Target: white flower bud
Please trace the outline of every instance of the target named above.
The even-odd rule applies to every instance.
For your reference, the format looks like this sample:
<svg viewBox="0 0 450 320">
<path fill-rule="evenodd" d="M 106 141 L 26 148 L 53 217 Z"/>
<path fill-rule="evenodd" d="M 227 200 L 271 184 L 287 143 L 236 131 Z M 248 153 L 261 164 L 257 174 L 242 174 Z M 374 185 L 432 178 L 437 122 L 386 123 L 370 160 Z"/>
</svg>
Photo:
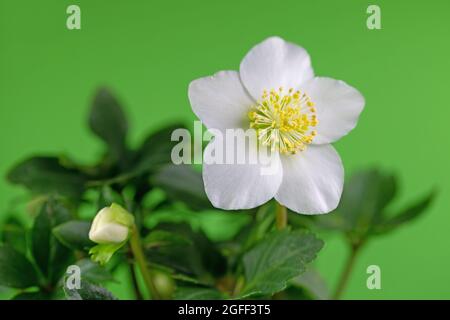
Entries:
<svg viewBox="0 0 450 320">
<path fill-rule="evenodd" d="M 116 204 L 113 204 L 109 207 L 107 207 L 100 210 L 94 219 L 89 234 L 89 238 L 94 242 L 101 244 L 118 244 L 127 240 L 132 226 L 134 222 L 134 217 L 122 207 Z"/>
</svg>

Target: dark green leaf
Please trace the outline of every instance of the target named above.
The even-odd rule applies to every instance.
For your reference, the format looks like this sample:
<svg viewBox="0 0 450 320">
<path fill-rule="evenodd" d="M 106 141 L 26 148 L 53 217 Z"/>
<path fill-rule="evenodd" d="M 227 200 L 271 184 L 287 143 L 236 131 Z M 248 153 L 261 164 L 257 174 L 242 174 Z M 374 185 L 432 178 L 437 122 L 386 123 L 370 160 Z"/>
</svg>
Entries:
<svg viewBox="0 0 450 320">
<path fill-rule="evenodd" d="M 309 291 L 304 288 L 303 287 L 290 285 L 284 290 L 280 292 L 279 292 L 272 296 L 272 299 L 277 300 L 315 300 L 315 298 Z"/>
<path fill-rule="evenodd" d="M 255 215 L 254 221 L 243 228 L 237 237 L 237 241 L 243 241 L 244 243 L 242 249 L 246 251 L 260 241 L 270 231 L 274 224 L 275 219 L 275 215 L 273 213 L 275 209 L 274 202 L 270 202 L 260 207 L 259 207 Z"/>
<path fill-rule="evenodd" d="M 111 204 L 116 203 L 122 204 L 123 200 L 121 196 L 109 186 L 103 186 L 100 191 L 99 196 L 97 203 L 97 209 L 100 210 L 104 208 L 105 207 L 111 206 Z"/>
<path fill-rule="evenodd" d="M 324 280 L 317 271 L 309 267 L 306 271 L 297 278 L 293 279 L 292 283 L 294 286 L 302 288 L 312 299 L 319 300 L 326 300 L 330 299 L 330 296 L 328 288 Z"/>
<path fill-rule="evenodd" d="M 67 168 L 61 165 L 59 159 L 55 157 L 35 157 L 26 160 L 13 168 L 8 174 L 8 180 L 13 183 L 22 185 L 26 187 L 31 191 L 38 194 L 53 194 L 53 193 L 79 199 L 84 190 L 85 178 L 82 173 L 76 170 Z"/>
<path fill-rule="evenodd" d="M 165 246 L 176 245 L 174 246 L 192 245 L 192 242 L 187 238 L 182 235 L 175 233 L 163 230 L 156 230 L 150 232 L 143 241 L 146 248 L 158 247 Z"/>
<path fill-rule="evenodd" d="M 112 274 L 105 268 L 94 262 L 90 259 L 83 259 L 79 261 L 78 260 L 77 264 L 80 268 L 81 274 L 83 279 L 88 281 L 92 283 L 100 283 L 110 281 L 114 281 Z"/>
<path fill-rule="evenodd" d="M 318 226 L 323 228 L 342 231 L 344 232 L 352 245 L 360 245 L 371 235 L 381 234 L 390 231 L 403 224 L 414 219 L 426 210 L 433 200 L 435 193 L 431 193 L 417 203 L 407 208 L 403 211 L 395 215 L 389 214 L 390 209 L 389 205 L 397 194 L 397 184 L 395 176 L 383 173 L 376 169 L 355 173 L 346 183 L 341 201 L 335 212 L 322 216 L 318 217 L 315 221 Z"/>
<path fill-rule="evenodd" d="M 21 253 L 17 251 L 13 248 L 9 246 L 0 246 L 0 285 L 16 288 L 26 288 L 38 285 L 38 278 L 35 270 L 33 266 L 29 260 Z"/>
<path fill-rule="evenodd" d="M 32 292 L 22 292 L 16 295 L 11 299 L 13 300 L 49 300 L 51 299 L 51 295 L 44 293 L 41 291 L 36 291 Z"/>
<path fill-rule="evenodd" d="M 140 174 L 144 173 L 153 169 L 157 166 L 172 163 L 171 156 L 172 149 L 178 142 L 171 141 L 172 132 L 180 128 L 185 129 L 184 124 L 175 124 L 164 127 L 150 135 L 144 142 L 137 152 L 136 160 L 135 171 Z"/>
<path fill-rule="evenodd" d="M 34 259 L 42 272 L 51 283 L 55 283 L 62 275 L 71 256 L 71 251 L 64 246 L 53 236 L 52 231 L 54 227 L 70 220 L 71 219 L 71 215 L 68 209 L 60 202 L 50 198 L 43 206 L 39 214 L 35 219 L 31 234 L 32 242 L 32 251 Z"/>
<path fill-rule="evenodd" d="M 89 232 L 91 223 L 86 221 L 80 221 L 72 220 L 59 225 L 53 228 L 53 233 L 56 238 L 63 244 L 69 248 L 77 250 L 83 250 L 91 247 L 96 244 L 89 239 Z"/>
<path fill-rule="evenodd" d="M 126 137 L 128 129 L 128 125 L 126 117 L 118 101 L 109 90 L 105 88 L 101 88 L 97 92 L 94 98 L 89 118 L 89 125 L 92 131 L 105 142 L 108 146 L 112 155 L 117 159 L 121 159 L 126 151 Z"/>
<path fill-rule="evenodd" d="M 27 245 L 26 238 L 27 233 L 25 227 L 21 221 L 13 216 L 11 216 L 6 220 L 1 229 L 0 234 L 2 243 L 12 246 L 13 248 L 22 253 L 26 252 Z"/>
<path fill-rule="evenodd" d="M 291 231 L 286 230 L 279 232 L 274 232 L 244 255 L 243 260 L 245 271 L 246 283 L 242 292 L 242 296 L 273 294 L 282 290 L 287 286 L 287 282 L 293 278 L 298 276 L 305 271 L 306 264 L 315 259 L 316 255 L 323 246 L 323 241 L 316 238 L 313 234 L 302 231 Z"/>
<path fill-rule="evenodd" d="M 397 185 L 395 176 L 383 173 L 376 169 L 369 170 L 358 172 L 346 181 L 342 197 L 338 207 L 335 211 L 329 214 L 317 217 L 316 221 L 319 226 L 327 229 L 338 230 L 346 232 L 352 242 L 357 243 L 362 241 L 370 231 L 373 226 L 382 218 L 384 210 L 388 206 L 395 196 L 397 191 Z"/>
<path fill-rule="evenodd" d="M 226 271 L 226 260 L 216 246 L 201 232 L 194 232 L 188 224 L 162 224 L 157 226 L 157 230 L 161 230 L 172 233 L 175 233 L 191 241 L 191 244 L 183 243 L 174 244 L 169 246 L 153 247 L 146 249 L 146 254 L 151 262 L 169 267 L 179 273 L 183 273 L 191 276 L 195 275 L 200 282 L 210 283 L 214 277 L 223 275 Z"/>
<path fill-rule="evenodd" d="M 337 211 L 343 214 L 346 218 L 352 229 L 360 230 L 360 232 L 365 232 L 370 226 L 376 217 L 386 206 L 395 195 L 395 180 L 394 176 L 382 174 L 379 170 L 370 170 L 356 173 L 352 176 L 346 184 L 342 198 Z"/>
<path fill-rule="evenodd" d="M 81 280 L 81 288 L 77 290 L 78 289 L 70 289 L 65 286 L 64 291 L 67 299 L 70 300 L 117 300 L 117 298 L 115 297 L 106 289 L 97 285 L 95 285 L 87 281 Z"/>
<path fill-rule="evenodd" d="M 180 287 L 176 290 L 174 299 L 177 300 L 222 300 L 226 298 L 222 293 L 217 290 L 213 288 L 197 287 Z"/>
<path fill-rule="evenodd" d="M 413 220 L 417 218 L 426 211 L 433 201 L 436 195 L 436 191 L 433 191 L 421 199 L 417 202 L 411 205 L 399 213 L 389 218 L 386 218 L 379 222 L 374 228 L 373 232 L 377 234 L 381 234 L 386 233 L 395 229 L 400 226 Z"/>
<path fill-rule="evenodd" d="M 161 188 L 166 192 L 168 197 L 174 201 L 180 201 L 186 204 L 190 208 L 194 210 L 207 210 L 213 208 L 206 195 L 204 188 L 203 180 L 200 172 L 194 170 L 192 166 L 186 165 L 167 165 L 157 171 L 155 175 L 151 178 L 151 182 L 156 186 Z"/>
</svg>

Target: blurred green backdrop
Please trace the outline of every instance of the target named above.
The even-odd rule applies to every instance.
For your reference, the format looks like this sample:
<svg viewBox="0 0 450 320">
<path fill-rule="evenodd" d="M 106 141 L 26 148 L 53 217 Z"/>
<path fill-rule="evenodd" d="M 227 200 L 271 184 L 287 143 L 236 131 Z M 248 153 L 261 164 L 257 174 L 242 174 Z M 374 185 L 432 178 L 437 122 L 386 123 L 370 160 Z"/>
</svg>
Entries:
<svg viewBox="0 0 450 320">
<path fill-rule="evenodd" d="M 100 145 L 89 133 L 85 124 L 89 103 L 95 88 L 106 84 L 115 91 L 127 109 L 133 126 L 133 143 L 138 143 L 145 133 L 163 124 L 179 119 L 188 122 L 195 119 L 187 98 L 187 86 L 191 80 L 225 69 L 237 69 L 244 54 L 255 44 L 274 34 L 305 47 L 311 54 L 316 74 L 344 80 L 359 89 L 366 97 L 367 105 L 356 130 L 337 145 L 348 173 L 360 168 L 375 165 L 397 172 L 402 180 L 401 198 L 407 202 L 436 186 L 441 190 L 431 210 L 418 221 L 394 233 L 371 242 L 359 259 L 345 298 L 369 299 L 450 298 L 450 235 L 449 171 L 450 155 L 447 128 L 450 115 L 448 92 L 450 64 L 449 23 L 450 1 L 366 1 L 358 0 L 336 1 L 272 1 L 258 0 L 236 1 L 118 1 L 96 0 L 85 1 L 47 0 L 36 1 L 0 0 L 0 172 L 3 176 L 11 165 L 31 153 L 66 153 L 78 160 L 89 162 L 102 152 Z M 326 237 L 326 246 L 316 262 L 329 284 L 334 286 L 346 256 L 346 251 L 340 238 Z M 7 184 L 3 178 L 0 182 L 0 213 L 8 213 L 12 201 L 26 192 Z M 382 273 L 382 290 L 366 289 L 366 267 L 372 264 L 380 265 Z M 74 3 L 81 7 L 82 30 L 66 29 L 66 7 Z M 382 11 L 382 30 L 367 30 L 366 25 L 368 4 L 378 4 Z"/>
</svg>

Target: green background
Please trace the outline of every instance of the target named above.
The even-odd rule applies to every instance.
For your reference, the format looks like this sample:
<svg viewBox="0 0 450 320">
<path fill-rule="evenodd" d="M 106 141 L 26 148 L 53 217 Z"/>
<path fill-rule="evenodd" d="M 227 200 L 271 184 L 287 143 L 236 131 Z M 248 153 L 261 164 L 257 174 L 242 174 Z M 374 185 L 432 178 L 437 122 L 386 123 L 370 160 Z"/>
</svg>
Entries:
<svg viewBox="0 0 450 320">
<path fill-rule="evenodd" d="M 195 119 L 188 102 L 187 87 L 191 80 L 223 70 L 238 68 L 241 59 L 253 45 L 274 34 L 304 46 L 311 55 L 316 74 L 344 80 L 359 89 L 366 98 L 367 103 L 357 129 L 336 145 L 343 159 L 347 173 L 373 165 L 397 172 L 403 184 L 398 208 L 436 186 L 440 190 L 438 198 L 427 214 L 412 224 L 370 243 L 358 261 L 345 298 L 369 299 L 394 298 L 450 298 L 450 229 L 449 176 L 450 153 L 448 144 L 450 47 L 449 1 L 348 1 L 231 1 L 109 1 L 105 0 L 73 1 L 54 0 L 44 1 L 0 0 L 0 172 L 3 176 L 13 163 L 27 155 L 39 153 L 65 153 L 80 161 L 91 162 L 102 152 L 100 142 L 94 139 L 85 126 L 89 103 L 95 88 L 105 84 L 114 89 L 126 107 L 133 126 L 131 143 L 138 143 L 144 134 L 161 125 L 179 119 L 189 122 Z M 347 254 L 341 238 L 325 235 L 326 246 L 316 262 L 328 282 L 333 287 Z M 13 200 L 25 192 L 0 180 L 0 213 L 9 212 Z M 66 29 L 66 9 L 69 4 L 79 4 L 82 12 L 82 30 Z M 372 264 L 380 265 L 382 274 L 382 290 L 366 289 L 366 267 Z M 382 11 L 382 30 L 368 30 L 366 26 L 368 4 L 378 4 Z"/>
</svg>

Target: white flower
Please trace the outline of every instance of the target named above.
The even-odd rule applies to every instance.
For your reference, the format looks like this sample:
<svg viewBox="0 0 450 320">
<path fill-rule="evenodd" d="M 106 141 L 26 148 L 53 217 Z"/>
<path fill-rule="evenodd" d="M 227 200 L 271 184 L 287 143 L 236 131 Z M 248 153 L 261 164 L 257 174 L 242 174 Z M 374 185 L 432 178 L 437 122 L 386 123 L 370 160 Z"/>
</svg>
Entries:
<svg viewBox="0 0 450 320">
<path fill-rule="evenodd" d="M 134 222 L 134 217 L 123 208 L 117 204 L 113 204 L 109 207 L 106 207 L 99 211 L 93 221 L 89 234 L 90 240 L 99 244 L 118 244 L 127 240 L 129 235 L 130 229 Z"/>
<path fill-rule="evenodd" d="M 341 196 L 343 186 L 344 172 L 340 157 L 330 144 L 336 141 L 353 129 L 365 104 L 363 96 L 355 89 L 344 82 L 314 75 L 309 55 L 303 48 L 277 37 L 271 37 L 251 49 L 241 62 L 240 71 L 221 71 L 213 76 L 194 80 L 189 87 L 189 97 L 193 110 L 207 128 L 223 131 L 227 129 L 256 129 L 260 147 L 265 146 L 276 152 L 276 161 L 280 163 L 278 173 L 271 175 L 260 175 L 261 164 L 203 164 L 203 177 L 207 195 L 214 206 L 223 209 L 246 209 L 256 207 L 274 198 L 281 204 L 296 212 L 306 214 L 317 214 L 330 212 L 337 206 Z M 212 148 L 213 141 L 206 148 Z"/>
</svg>

